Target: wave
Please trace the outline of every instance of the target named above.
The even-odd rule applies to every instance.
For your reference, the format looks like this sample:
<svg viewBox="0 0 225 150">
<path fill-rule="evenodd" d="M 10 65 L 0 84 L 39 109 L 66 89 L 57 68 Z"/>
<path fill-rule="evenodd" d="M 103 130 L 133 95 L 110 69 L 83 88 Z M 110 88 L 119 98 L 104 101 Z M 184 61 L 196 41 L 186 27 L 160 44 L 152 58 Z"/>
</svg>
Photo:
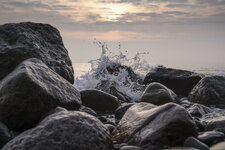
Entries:
<svg viewBox="0 0 225 150">
<path fill-rule="evenodd" d="M 95 41 L 94 43 L 98 45 L 102 52 L 100 58 L 93 60 L 89 61 L 91 68 L 87 73 L 75 78 L 75 87 L 79 90 L 89 89 L 92 88 L 96 88 L 98 84 L 102 83 L 101 82 L 106 80 L 116 82 L 122 89 L 133 101 L 137 101 L 141 96 L 144 89 L 143 85 L 140 84 L 141 80 L 143 80 L 144 76 L 149 72 L 152 67 L 148 64 L 146 60 L 143 59 L 143 56 L 148 54 L 147 52 L 141 53 L 138 52 L 134 57 L 130 58 L 127 57 L 128 53 L 126 52 L 128 51 L 122 52 L 120 44 L 119 43 L 118 50 L 117 48 L 118 53 L 114 53 L 108 48 L 107 44 L 99 41 Z"/>
</svg>

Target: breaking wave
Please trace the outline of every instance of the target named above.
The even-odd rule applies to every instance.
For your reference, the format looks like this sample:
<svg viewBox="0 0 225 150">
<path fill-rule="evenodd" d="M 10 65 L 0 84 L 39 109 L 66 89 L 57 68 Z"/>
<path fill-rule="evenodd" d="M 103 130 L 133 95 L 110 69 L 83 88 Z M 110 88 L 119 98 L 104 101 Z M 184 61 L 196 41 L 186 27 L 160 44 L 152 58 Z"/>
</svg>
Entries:
<svg viewBox="0 0 225 150">
<path fill-rule="evenodd" d="M 100 58 L 93 60 L 89 61 L 90 66 L 91 64 L 90 70 L 86 73 L 80 76 L 75 78 L 75 87 L 79 90 L 94 88 L 102 81 L 106 80 L 113 81 L 120 85 L 120 86 L 127 95 L 133 99 L 131 100 L 137 101 L 140 97 L 143 91 L 143 85 L 140 84 L 140 82 L 149 71 L 150 71 L 151 67 L 143 58 L 144 55 L 148 55 L 148 53 L 147 52 L 141 53 L 138 52 L 134 57 L 130 58 L 127 57 L 127 51 L 123 52 L 122 51 L 120 45 L 118 46 L 117 53 L 112 52 L 108 47 L 106 43 L 95 41 L 94 43 L 98 45 L 102 52 Z M 132 69 L 133 71 L 140 80 L 132 80 L 129 76 L 130 74 L 127 69 L 126 67 L 119 67 L 122 66 L 126 66 Z M 109 69 L 107 68 L 115 66 L 115 63 L 118 67 L 117 73 L 110 73 Z"/>
</svg>

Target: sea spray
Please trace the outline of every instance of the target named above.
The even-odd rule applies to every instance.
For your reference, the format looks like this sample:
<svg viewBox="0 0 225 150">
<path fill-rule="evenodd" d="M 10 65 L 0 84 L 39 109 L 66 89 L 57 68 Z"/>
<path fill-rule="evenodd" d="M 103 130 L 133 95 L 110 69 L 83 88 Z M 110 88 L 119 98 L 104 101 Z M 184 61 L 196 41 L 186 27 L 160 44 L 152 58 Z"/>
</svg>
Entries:
<svg viewBox="0 0 225 150">
<path fill-rule="evenodd" d="M 138 53 L 132 58 L 128 58 L 127 56 L 127 52 L 122 52 L 120 44 L 118 50 L 117 48 L 118 54 L 115 53 L 109 50 L 106 43 L 95 41 L 94 43 L 98 45 L 98 47 L 100 47 L 102 52 L 100 58 L 88 62 L 91 64 L 91 69 L 86 73 L 75 79 L 75 86 L 78 90 L 82 90 L 86 89 L 95 88 L 101 81 L 106 80 L 112 81 L 116 82 L 131 99 L 135 101 L 139 100 L 144 89 L 144 86 L 142 85 L 140 80 L 142 80 L 146 74 L 150 71 L 151 67 L 142 57 L 143 55 L 147 55 L 149 53 L 143 52 L 145 53 Z M 114 69 L 116 65 L 116 72 L 111 73 L 109 70 L 110 67 Z"/>
</svg>

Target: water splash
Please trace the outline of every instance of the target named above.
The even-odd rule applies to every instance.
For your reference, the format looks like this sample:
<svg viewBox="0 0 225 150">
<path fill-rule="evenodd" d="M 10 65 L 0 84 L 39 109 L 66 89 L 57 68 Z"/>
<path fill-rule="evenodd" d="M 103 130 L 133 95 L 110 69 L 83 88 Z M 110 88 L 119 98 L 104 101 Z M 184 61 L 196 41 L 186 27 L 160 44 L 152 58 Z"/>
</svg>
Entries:
<svg viewBox="0 0 225 150">
<path fill-rule="evenodd" d="M 98 41 L 94 41 L 95 44 L 99 47 L 100 47 L 102 52 L 100 58 L 88 62 L 91 64 L 91 70 L 89 71 L 85 74 L 75 79 L 75 86 L 78 90 L 82 90 L 91 88 L 95 88 L 101 81 L 106 80 L 113 81 L 120 85 L 121 88 L 125 91 L 127 95 L 133 99 L 135 101 L 139 100 L 140 97 L 143 91 L 143 85 L 140 84 L 140 82 L 149 71 L 150 71 L 151 67 L 142 57 L 143 55 L 147 55 L 149 53 L 143 52 L 145 53 L 139 53 L 139 52 L 132 58 L 128 58 L 127 55 L 128 55 L 127 51 L 123 52 L 122 53 L 120 42 L 117 50 L 118 54 L 114 53 L 110 51 L 106 43 L 105 43 Z M 110 72 L 108 68 L 114 68 L 118 66 L 116 69 L 116 72 Z M 136 78 L 139 78 L 140 80 L 136 80 Z M 130 70 L 128 69 L 131 68 Z"/>
</svg>

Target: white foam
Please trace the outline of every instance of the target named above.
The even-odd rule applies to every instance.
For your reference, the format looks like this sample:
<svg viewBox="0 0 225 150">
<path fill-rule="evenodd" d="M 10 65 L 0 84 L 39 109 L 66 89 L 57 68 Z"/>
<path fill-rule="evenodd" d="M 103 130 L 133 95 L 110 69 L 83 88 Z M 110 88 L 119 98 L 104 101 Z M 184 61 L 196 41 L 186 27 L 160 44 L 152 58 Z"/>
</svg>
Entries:
<svg viewBox="0 0 225 150">
<path fill-rule="evenodd" d="M 82 90 L 91 88 L 95 88 L 99 82 L 100 83 L 103 80 L 107 80 L 114 81 L 120 85 L 122 89 L 126 92 L 126 94 L 136 101 L 139 100 L 140 97 L 143 91 L 141 90 L 137 90 L 136 87 L 139 86 L 143 86 L 138 83 L 136 83 L 132 82 L 128 77 L 128 73 L 126 69 L 120 69 L 118 75 L 109 74 L 106 68 L 111 65 L 115 63 L 128 66 L 132 68 L 134 72 L 140 76 L 142 79 L 146 73 L 148 73 L 151 67 L 150 66 L 142 57 L 143 55 L 147 55 L 149 53 L 138 53 L 132 58 L 127 58 L 127 54 L 124 54 L 120 48 L 120 44 L 118 50 L 118 54 L 116 54 L 109 50 L 106 44 L 107 43 L 98 42 L 94 42 L 101 48 L 102 52 L 100 58 L 93 60 L 89 61 L 89 65 L 91 69 L 85 73 L 81 73 L 81 75 L 80 76 L 76 76 L 75 81 L 75 86 L 78 90 Z"/>
</svg>

